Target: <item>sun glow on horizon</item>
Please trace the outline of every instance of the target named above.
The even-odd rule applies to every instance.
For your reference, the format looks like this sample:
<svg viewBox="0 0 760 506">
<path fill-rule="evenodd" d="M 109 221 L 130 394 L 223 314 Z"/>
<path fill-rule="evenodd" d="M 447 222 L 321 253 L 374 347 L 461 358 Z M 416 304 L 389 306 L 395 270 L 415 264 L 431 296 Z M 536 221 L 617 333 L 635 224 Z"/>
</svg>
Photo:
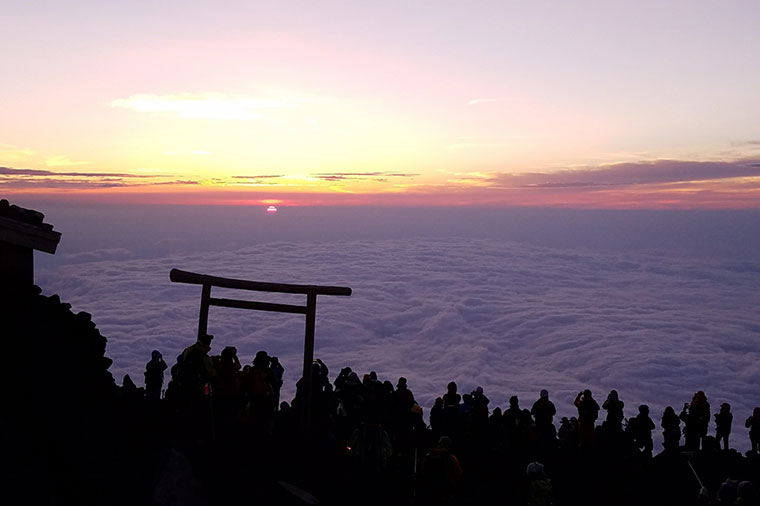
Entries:
<svg viewBox="0 0 760 506">
<path fill-rule="evenodd" d="M 156 20 L 177 19 L 175 6 L 157 2 L 132 11 L 84 0 L 73 11 L 54 4 L 35 10 L 20 2 L 7 9 L 10 20 L 0 52 L 15 68 L 0 83 L 5 121 L 0 126 L 0 187 L 4 193 L 79 195 L 157 199 L 159 194 L 189 201 L 227 192 L 219 201 L 280 199 L 287 202 L 448 202 L 490 205 L 635 205 L 698 205 L 758 206 L 755 164 L 760 158 L 760 140 L 757 134 L 759 69 L 747 65 L 760 43 L 760 33 L 752 21 L 760 16 L 760 4 L 746 0 L 727 6 L 703 0 L 689 12 L 689 23 L 674 23 L 686 14 L 680 7 L 644 0 L 634 5 L 585 4 L 581 7 L 554 4 L 482 2 L 477 10 L 459 2 L 437 2 L 434 8 L 381 3 L 306 5 L 286 13 L 277 4 L 230 1 L 226 10 L 205 3 L 185 7 L 180 22 L 167 25 Z M 683 163 L 676 176 L 671 174 L 663 159 Z M 620 163 L 639 164 L 639 168 L 615 169 Z M 705 171 L 704 161 L 726 170 Z M 673 183 L 689 184 L 689 190 L 676 191 Z M 704 33 L 714 34 L 709 47 L 704 46 Z M 665 192 L 676 200 L 652 200 Z"/>
</svg>

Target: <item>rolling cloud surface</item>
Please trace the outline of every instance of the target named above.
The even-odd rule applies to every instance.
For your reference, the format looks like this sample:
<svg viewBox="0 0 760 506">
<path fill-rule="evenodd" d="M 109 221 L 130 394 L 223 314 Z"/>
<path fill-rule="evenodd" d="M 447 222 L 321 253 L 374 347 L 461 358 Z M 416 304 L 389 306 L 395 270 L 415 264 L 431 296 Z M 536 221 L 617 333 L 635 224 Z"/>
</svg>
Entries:
<svg viewBox="0 0 760 506">
<path fill-rule="evenodd" d="M 152 349 L 161 349 L 168 362 L 195 340 L 201 287 L 171 283 L 167 277 L 171 268 L 252 280 L 350 286 L 353 296 L 318 298 L 315 356 L 327 362 L 332 380 L 344 365 L 363 373 L 376 370 L 381 379 L 409 378 L 409 385 L 427 415 L 435 397 L 444 394 L 447 381 L 456 380 L 462 393 L 483 385 L 493 407 L 506 405 L 509 397 L 516 394 L 527 408 L 547 387 L 561 417 L 577 415 L 571 401 L 579 390 L 589 387 L 601 403 L 611 388 L 619 390 L 627 418 L 635 415 L 638 404 L 649 403 L 656 425 L 666 404 L 678 408 L 697 390 L 705 390 L 714 413 L 722 402 L 730 402 L 735 417 L 731 444 L 744 451 L 750 443 L 742 422 L 760 402 L 758 362 L 760 358 L 760 263 L 751 259 L 673 256 L 642 250 L 596 250 L 519 243 L 491 237 L 463 238 L 394 237 L 369 239 L 267 243 L 231 249 L 141 258 L 119 248 L 73 258 L 72 262 L 38 268 L 37 281 L 46 294 L 57 293 L 77 311 L 89 311 L 108 341 L 107 355 L 115 361 L 111 369 L 118 382 L 127 373 L 139 384 Z M 290 399 L 301 369 L 304 317 L 211 307 L 209 327 L 215 354 L 228 345 L 236 346 L 242 361 L 248 364 L 260 348 L 280 357 L 286 369 L 283 399 Z M 306 297 L 280 296 L 214 289 L 214 296 L 302 304 Z"/>
</svg>

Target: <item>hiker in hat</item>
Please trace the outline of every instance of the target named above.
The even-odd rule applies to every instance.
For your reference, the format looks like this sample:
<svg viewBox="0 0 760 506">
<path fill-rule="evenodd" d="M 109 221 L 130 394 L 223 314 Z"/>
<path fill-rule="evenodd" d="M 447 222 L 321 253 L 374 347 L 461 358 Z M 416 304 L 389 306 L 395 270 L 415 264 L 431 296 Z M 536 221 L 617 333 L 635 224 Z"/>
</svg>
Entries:
<svg viewBox="0 0 760 506">
<path fill-rule="evenodd" d="M 212 360 L 209 355 L 211 348 L 211 342 L 214 336 L 209 334 L 202 334 L 194 344 L 186 348 L 182 353 L 182 364 L 180 368 L 180 384 L 182 389 L 185 394 L 190 396 L 201 395 L 210 395 L 210 383 L 216 376 L 214 365 Z"/>
</svg>

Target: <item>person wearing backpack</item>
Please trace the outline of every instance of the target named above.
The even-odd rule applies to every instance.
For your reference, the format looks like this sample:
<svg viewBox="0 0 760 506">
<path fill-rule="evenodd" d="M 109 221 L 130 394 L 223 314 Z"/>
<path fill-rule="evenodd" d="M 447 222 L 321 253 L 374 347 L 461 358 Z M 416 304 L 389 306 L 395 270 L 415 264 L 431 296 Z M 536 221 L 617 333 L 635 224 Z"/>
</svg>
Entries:
<svg viewBox="0 0 760 506">
<path fill-rule="evenodd" d="M 210 384 L 215 376 L 215 371 L 213 363 L 209 355 L 213 335 L 204 334 L 192 345 L 186 348 L 182 354 L 182 363 L 179 373 L 181 387 L 186 397 L 210 395 Z"/>
<path fill-rule="evenodd" d="M 199 443 L 215 438 L 214 418 L 211 397 L 211 384 L 215 376 L 214 366 L 210 355 L 212 335 L 204 334 L 198 338 L 198 341 L 183 351 L 181 364 L 178 360 L 179 369 L 177 374 L 181 397 L 179 414 L 185 438 Z"/>
<path fill-rule="evenodd" d="M 459 484 L 463 475 L 463 471 L 456 456 L 451 452 L 452 444 L 451 438 L 444 436 L 439 439 L 437 447 L 430 449 L 423 459 L 421 477 L 421 494 L 422 504 L 431 505 L 456 504 L 458 494 Z"/>
</svg>

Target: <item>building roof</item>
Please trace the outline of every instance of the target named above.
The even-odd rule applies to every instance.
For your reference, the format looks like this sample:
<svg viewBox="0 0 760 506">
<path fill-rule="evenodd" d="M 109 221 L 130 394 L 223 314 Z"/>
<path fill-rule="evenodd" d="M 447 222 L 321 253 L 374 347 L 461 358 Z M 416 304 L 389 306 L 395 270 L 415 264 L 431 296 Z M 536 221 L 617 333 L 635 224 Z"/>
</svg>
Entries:
<svg viewBox="0 0 760 506">
<path fill-rule="evenodd" d="M 61 234 L 53 229 L 53 225 L 44 223 L 44 215 L 38 211 L 22 208 L 16 205 L 12 205 L 5 199 L 1 199 L 0 204 L 0 241 L 14 245 L 50 253 L 55 253 Z"/>
</svg>

